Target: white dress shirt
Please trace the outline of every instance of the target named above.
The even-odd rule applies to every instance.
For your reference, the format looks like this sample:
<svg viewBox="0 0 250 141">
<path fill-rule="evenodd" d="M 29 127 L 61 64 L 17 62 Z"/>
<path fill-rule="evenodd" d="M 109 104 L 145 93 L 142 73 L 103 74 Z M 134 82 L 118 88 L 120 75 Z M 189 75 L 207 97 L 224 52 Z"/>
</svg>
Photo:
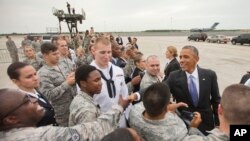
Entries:
<svg viewBox="0 0 250 141">
<path fill-rule="evenodd" d="M 250 78 L 243 84 L 250 87 Z"/>
</svg>

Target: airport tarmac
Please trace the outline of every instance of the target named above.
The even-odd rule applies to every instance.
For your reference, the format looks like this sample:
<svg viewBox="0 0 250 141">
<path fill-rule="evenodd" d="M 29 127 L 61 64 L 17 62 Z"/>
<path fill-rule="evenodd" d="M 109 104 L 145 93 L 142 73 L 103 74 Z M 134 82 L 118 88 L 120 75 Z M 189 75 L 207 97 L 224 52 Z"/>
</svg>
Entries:
<svg viewBox="0 0 250 141">
<path fill-rule="evenodd" d="M 192 45 L 198 48 L 199 52 L 200 59 L 198 63 L 200 67 L 204 68 L 208 68 L 214 70 L 217 75 L 220 92 L 221 94 L 224 89 L 227 86 L 234 83 L 239 83 L 240 79 L 247 72 L 245 71 L 250 71 L 250 45 L 243 45 L 245 46 L 237 45 L 232 45 L 231 43 L 223 44 L 189 41 L 187 40 L 187 36 L 136 36 L 138 40 L 138 44 L 139 48 L 146 56 L 151 55 L 155 55 L 159 56 L 161 63 L 161 71 L 163 71 L 166 62 L 165 55 L 165 51 L 166 47 L 171 45 L 177 47 L 179 53 L 182 47 L 186 45 Z M 0 88 L 4 88 L 6 87 L 11 88 L 15 88 L 15 85 L 11 82 L 7 76 L 6 71 L 7 68 L 10 63 L 0 63 Z M 19 47 L 23 36 L 12 37 L 15 42 Z M 6 38 L 1 37 L 0 40 L 0 48 L 6 48 L 5 44 Z M 127 37 L 123 37 L 123 41 L 126 43 L 127 41 Z"/>
</svg>

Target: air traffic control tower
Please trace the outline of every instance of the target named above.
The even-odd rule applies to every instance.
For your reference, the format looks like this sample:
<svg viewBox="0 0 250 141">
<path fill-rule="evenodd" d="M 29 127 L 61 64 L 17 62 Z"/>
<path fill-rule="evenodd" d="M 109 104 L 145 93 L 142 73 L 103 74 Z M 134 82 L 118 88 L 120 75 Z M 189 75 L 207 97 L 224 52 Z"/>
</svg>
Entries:
<svg viewBox="0 0 250 141">
<path fill-rule="evenodd" d="M 81 9 L 82 13 L 83 14 L 77 14 L 75 13 L 75 9 L 70 7 L 70 5 L 67 1 L 67 5 L 68 13 L 66 13 L 62 10 L 59 10 L 53 7 L 52 9 L 53 15 L 57 17 L 59 22 L 59 30 L 61 34 L 61 23 L 62 21 L 67 23 L 67 25 L 72 39 L 74 37 L 76 33 L 78 33 L 77 23 L 78 21 L 81 25 L 82 23 L 82 21 L 86 19 L 86 17 L 85 13 L 83 9 Z"/>
</svg>

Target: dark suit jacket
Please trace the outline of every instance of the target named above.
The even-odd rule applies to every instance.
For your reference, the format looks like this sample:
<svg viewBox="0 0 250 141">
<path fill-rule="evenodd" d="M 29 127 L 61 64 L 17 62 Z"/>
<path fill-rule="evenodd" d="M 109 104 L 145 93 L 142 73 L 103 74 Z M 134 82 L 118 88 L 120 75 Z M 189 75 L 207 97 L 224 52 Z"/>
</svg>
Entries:
<svg viewBox="0 0 250 141">
<path fill-rule="evenodd" d="M 132 74 L 132 79 L 137 76 L 141 74 L 139 73 L 143 73 L 145 72 L 140 69 L 136 67 L 133 73 Z M 140 89 L 140 83 L 136 85 L 134 85 L 134 89 L 133 92 L 138 92 Z"/>
<path fill-rule="evenodd" d="M 194 111 L 200 112 L 202 120 L 202 122 L 198 128 L 205 134 L 208 134 L 204 131 L 213 129 L 215 125 L 217 126 L 219 125 L 218 112 L 218 105 L 220 102 L 221 97 L 220 97 L 216 74 L 213 70 L 203 69 L 198 67 L 199 85 L 199 100 L 198 105 L 196 108 L 193 104 L 192 99 L 189 93 L 187 81 L 187 77 L 185 71 L 180 70 L 172 72 L 170 74 L 166 82 L 167 82 L 168 85 L 173 96 L 176 100 L 178 102 L 183 102 L 187 103 L 189 107 L 187 108 L 181 108 L 179 109 L 180 111 L 185 109 L 186 110 L 192 112 L 196 112 Z"/>
<path fill-rule="evenodd" d="M 115 58 L 117 59 L 116 63 L 115 61 L 113 57 L 112 56 L 111 63 L 121 68 L 124 68 L 126 64 L 126 61 L 121 58 Z"/>
<path fill-rule="evenodd" d="M 165 64 L 168 66 L 166 67 L 165 68 L 164 72 L 165 76 L 163 80 L 167 80 L 168 76 L 169 76 L 170 72 L 177 70 L 180 70 L 180 65 L 177 59 L 175 58 L 168 63 L 170 64 Z"/>
<path fill-rule="evenodd" d="M 119 45 L 123 45 L 123 41 L 121 37 L 117 37 L 116 40 L 116 41 Z"/>
<path fill-rule="evenodd" d="M 122 58 L 118 58 L 117 63 L 117 64 L 120 68 L 124 68 L 127 62 L 123 59 Z"/>
<path fill-rule="evenodd" d="M 138 49 L 139 49 L 138 45 L 136 44 L 134 44 L 134 47 Z"/>
<path fill-rule="evenodd" d="M 241 79 L 240 84 L 244 84 L 249 78 L 250 80 L 250 73 L 248 73 L 244 75 L 243 76 Z"/>
<path fill-rule="evenodd" d="M 56 122 L 56 120 L 54 116 L 55 116 L 54 109 L 47 98 L 42 94 L 39 91 L 38 94 L 39 92 L 39 97 L 45 101 L 46 101 L 46 103 L 42 102 L 39 98 L 38 100 L 38 104 L 44 108 L 45 109 L 45 113 L 43 117 L 39 123 L 37 125 L 38 127 L 42 126 L 51 125 L 51 124 L 55 126 L 59 125 Z"/>
</svg>

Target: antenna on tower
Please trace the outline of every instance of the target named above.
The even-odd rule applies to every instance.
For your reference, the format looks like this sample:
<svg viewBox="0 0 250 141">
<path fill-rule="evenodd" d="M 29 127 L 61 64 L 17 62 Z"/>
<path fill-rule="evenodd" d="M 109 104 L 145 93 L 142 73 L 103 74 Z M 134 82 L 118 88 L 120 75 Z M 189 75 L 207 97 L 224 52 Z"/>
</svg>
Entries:
<svg viewBox="0 0 250 141">
<path fill-rule="evenodd" d="M 67 23 L 68 28 L 71 35 L 71 39 L 72 38 L 77 34 L 75 33 L 78 33 L 77 23 L 78 21 L 81 25 L 82 23 L 82 21 L 86 19 L 86 15 L 84 10 L 82 9 L 81 8 L 82 14 L 77 14 L 75 13 L 75 9 L 73 8 L 72 10 L 74 11 L 71 12 L 70 4 L 67 2 L 67 7 L 68 13 L 66 13 L 62 10 L 59 10 L 54 7 L 53 6 L 52 11 L 53 15 L 57 17 L 59 22 L 59 30 L 61 34 L 62 31 L 61 26 L 61 22 L 63 21 Z"/>
</svg>

